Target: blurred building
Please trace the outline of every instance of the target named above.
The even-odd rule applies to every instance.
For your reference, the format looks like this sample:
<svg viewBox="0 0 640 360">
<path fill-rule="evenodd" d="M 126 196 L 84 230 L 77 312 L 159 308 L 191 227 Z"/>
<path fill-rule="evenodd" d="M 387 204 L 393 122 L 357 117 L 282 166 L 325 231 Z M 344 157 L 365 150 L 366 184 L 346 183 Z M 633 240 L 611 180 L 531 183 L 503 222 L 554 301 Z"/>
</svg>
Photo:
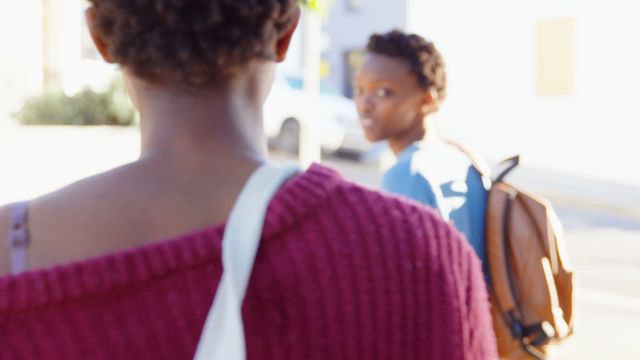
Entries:
<svg viewBox="0 0 640 360">
<path fill-rule="evenodd" d="M 375 32 L 383 32 L 395 28 L 406 30 L 408 22 L 409 2 L 405 0 L 335 0 L 330 13 L 325 21 L 324 30 L 328 38 L 328 46 L 324 54 L 330 70 L 328 77 L 335 87 L 342 90 L 346 95 L 351 95 L 351 81 L 353 74 L 353 70 L 359 62 L 363 53 L 363 49 L 369 36 Z"/>
<path fill-rule="evenodd" d="M 43 76 L 42 21 L 42 8 L 39 2 L 31 1 L 22 1 L 16 2 L 2 1 L 0 7 L 0 122 L 5 122 L 6 114 L 18 106 L 25 94 L 36 91 L 41 85 Z M 35 72 L 31 69 L 41 69 Z"/>
<path fill-rule="evenodd" d="M 638 6 L 632 1 L 525 0 L 521 1 L 497 0 L 476 1 L 466 0 L 433 1 L 429 0 L 336 0 L 326 26 L 331 45 L 326 55 L 332 68 L 331 80 L 349 94 L 351 67 L 371 32 L 397 28 L 418 33 L 434 41 L 445 57 L 449 78 L 448 96 L 441 115 L 443 130 L 452 137 L 461 140 L 495 160 L 514 153 L 522 153 L 525 163 L 531 167 L 588 178 L 640 186 L 640 167 L 636 158 L 640 151 L 640 102 L 640 48 L 632 45 L 640 31 L 640 25 L 635 16 Z"/>
<path fill-rule="evenodd" d="M 592 1 L 564 0 L 486 0 L 481 2 L 469 0 L 335 0 L 329 16 L 325 19 L 324 70 L 329 81 L 346 94 L 350 94 L 352 70 L 362 56 L 362 50 L 369 34 L 397 28 L 419 33 L 434 41 L 445 57 L 449 76 L 448 97 L 440 115 L 444 132 L 478 150 L 495 160 L 517 152 L 523 155 L 525 164 L 533 168 L 640 187 L 640 167 L 635 157 L 640 151 L 640 106 L 636 100 L 640 94 L 640 48 L 633 45 L 636 34 L 640 33 L 640 23 L 635 18 L 637 4 L 628 0 Z M 0 2 L 0 124 L 10 121 L 8 114 L 18 110 L 25 98 L 48 88 L 60 88 L 71 94 L 87 85 L 99 88 L 111 80 L 117 69 L 100 60 L 89 38 L 84 21 L 85 0 L 26 0 Z M 291 72 L 299 72 L 302 65 L 302 48 L 299 30 L 288 61 L 283 65 Z"/>
</svg>

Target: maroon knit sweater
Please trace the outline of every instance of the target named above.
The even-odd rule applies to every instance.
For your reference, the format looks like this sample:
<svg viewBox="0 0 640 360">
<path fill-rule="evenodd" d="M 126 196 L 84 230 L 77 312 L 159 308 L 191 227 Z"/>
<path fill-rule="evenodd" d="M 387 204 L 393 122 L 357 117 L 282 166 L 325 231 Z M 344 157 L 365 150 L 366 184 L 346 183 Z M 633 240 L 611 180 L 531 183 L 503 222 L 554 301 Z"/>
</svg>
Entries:
<svg viewBox="0 0 640 360">
<path fill-rule="evenodd" d="M 410 203 L 346 182 L 333 170 L 317 165 L 285 184 L 271 203 L 243 309 L 249 359 L 496 359 L 495 343 L 486 292 L 478 260 L 460 234 L 417 203 Z M 56 268 L 0 277 L 0 359 L 191 359 L 221 274 L 220 247 L 224 225 L 171 240 Z"/>
</svg>

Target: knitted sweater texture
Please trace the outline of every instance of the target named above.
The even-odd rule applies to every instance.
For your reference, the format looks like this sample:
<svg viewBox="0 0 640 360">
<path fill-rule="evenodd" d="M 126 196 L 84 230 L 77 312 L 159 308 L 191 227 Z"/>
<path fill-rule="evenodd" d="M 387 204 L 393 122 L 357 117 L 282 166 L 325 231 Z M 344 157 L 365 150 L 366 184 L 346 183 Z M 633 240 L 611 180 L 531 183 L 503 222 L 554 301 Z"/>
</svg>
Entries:
<svg viewBox="0 0 640 360">
<path fill-rule="evenodd" d="M 270 205 L 243 309 L 249 359 L 494 359 L 496 353 L 487 295 L 478 260 L 460 234 L 424 207 L 347 182 L 331 169 L 316 165 L 285 184 Z M 142 247 L 53 268 L 0 277 L 0 359 L 191 359 L 221 275 L 221 241 L 224 229 L 222 225 Z"/>
</svg>

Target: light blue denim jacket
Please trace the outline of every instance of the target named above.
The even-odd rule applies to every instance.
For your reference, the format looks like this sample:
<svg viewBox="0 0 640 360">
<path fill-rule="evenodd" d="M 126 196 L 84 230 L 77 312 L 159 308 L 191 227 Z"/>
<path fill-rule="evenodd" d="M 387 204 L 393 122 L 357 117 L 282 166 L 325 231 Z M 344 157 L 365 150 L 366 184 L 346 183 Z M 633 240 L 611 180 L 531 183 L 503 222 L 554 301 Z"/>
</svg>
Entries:
<svg viewBox="0 0 640 360">
<path fill-rule="evenodd" d="M 452 222 L 454 226 L 464 234 L 486 267 L 486 235 L 485 218 L 487 198 L 487 192 L 484 187 L 481 176 L 471 164 L 467 156 L 454 147 L 439 139 L 434 139 L 423 143 L 415 143 L 405 149 L 398 155 L 396 164 L 387 171 L 384 175 L 381 186 L 383 190 L 402 195 L 434 208 L 439 211 L 444 219 Z"/>
</svg>

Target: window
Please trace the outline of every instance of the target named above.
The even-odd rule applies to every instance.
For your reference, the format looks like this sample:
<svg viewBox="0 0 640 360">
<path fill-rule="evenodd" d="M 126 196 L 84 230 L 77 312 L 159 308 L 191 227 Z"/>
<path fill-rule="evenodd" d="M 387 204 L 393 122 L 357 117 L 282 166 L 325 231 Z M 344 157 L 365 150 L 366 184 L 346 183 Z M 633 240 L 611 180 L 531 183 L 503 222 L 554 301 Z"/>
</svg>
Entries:
<svg viewBox="0 0 640 360">
<path fill-rule="evenodd" d="M 575 21 L 572 17 L 559 19 L 539 21 L 537 25 L 537 90 L 538 96 L 563 96 L 574 94 L 575 70 Z"/>
</svg>

